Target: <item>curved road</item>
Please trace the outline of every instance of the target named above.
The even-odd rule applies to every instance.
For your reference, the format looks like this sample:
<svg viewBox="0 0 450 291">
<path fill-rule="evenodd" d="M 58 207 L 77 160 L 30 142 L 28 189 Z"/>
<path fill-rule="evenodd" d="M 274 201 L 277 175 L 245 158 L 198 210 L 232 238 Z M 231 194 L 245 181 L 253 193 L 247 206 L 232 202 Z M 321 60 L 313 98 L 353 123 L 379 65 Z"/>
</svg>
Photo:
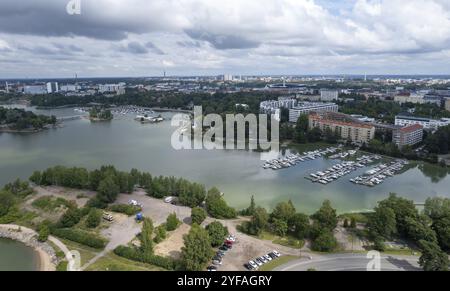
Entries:
<svg viewBox="0 0 450 291">
<path fill-rule="evenodd" d="M 368 263 L 369 265 L 373 259 L 368 259 L 366 254 L 334 254 L 330 255 L 323 255 L 315 257 L 311 260 L 303 258 L 301 259 L 292 261 L 282 266 L 276 268 L 275 271 L 306 271 L 310 269 L 314 269 L 318 271 L 367 271 Z M 382 254 L 380 258 L 380 271 L 422 271 L 418 263 L 419 257 L 411 256 L 388 255 Z"/>
</svg>

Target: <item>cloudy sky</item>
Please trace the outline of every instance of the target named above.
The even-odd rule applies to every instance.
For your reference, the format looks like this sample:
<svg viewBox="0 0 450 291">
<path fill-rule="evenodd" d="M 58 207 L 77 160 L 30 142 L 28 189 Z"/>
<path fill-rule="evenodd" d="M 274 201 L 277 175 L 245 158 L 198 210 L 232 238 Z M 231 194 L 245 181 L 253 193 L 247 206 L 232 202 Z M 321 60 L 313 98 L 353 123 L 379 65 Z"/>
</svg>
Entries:
<svg viewBox="0 0 450 291">
<path fill-rule="evenodd" d="M 208 75 L 228 73 L 239 74 L 450 74 L 450 0 L 160 0 L 81 0 L 81 15 L 69 15 L 66 11 L 66 6 L 70 0 L 0 0 L 0 78 L 72 77 L 76 72 L 81 77 L 110 76 L 161 76 L 165 69 L 169 75 Z"/>
</svg>

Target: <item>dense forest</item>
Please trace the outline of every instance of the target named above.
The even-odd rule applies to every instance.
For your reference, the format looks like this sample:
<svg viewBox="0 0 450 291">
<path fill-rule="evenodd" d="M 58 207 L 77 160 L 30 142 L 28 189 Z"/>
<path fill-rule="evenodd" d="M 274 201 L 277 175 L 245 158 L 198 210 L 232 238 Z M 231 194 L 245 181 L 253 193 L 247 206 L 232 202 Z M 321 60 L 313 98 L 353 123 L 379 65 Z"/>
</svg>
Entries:
<svg viewBox="0 0 450 291">
<path fill-rule="evenodd" d="M 231 94 L 217 93 L 212 95 L 203 93 L 188 94 L 172 92 L 140 92 L 133 90 L 127 90 L 127 94 L 110 97 L 106 97 L 102 95 L 88 96 L 78 97 L 80 96 L 66 96 L 58 94 L 48 95 L 36 95 L 31 97 L 31 103 L 33 106 L 48 107 L 55 107 L 73 105 L 85 106 L 91 103 L 99 103 L 107 105 L 133 105 L 145 107 L 171 108 L 174 109 L 190 109 L 194 106 L 202 106 L 205 114 L 214 113 L 222 114 L 223 113 L 259 113 L 260 102 L 266 100 L 277 98 L 278 95 L 263 93 L 248 93 L 244 92 Z M 245 104 L 250 105 L 248 109 L 241 107 L 236 107 L 236 104 Z"/>
<path fill-rule="evenodd" d="M 51 116 L 37 115 L 32 112 L 21 109 L 8 109 L 0 106 L 0 127 L 5 127 L 9 129 L 16 130 L 38 130 L 43 128 L 47 125 L 54 125 L 57 121 L 55 116 Z"/>
</svg>

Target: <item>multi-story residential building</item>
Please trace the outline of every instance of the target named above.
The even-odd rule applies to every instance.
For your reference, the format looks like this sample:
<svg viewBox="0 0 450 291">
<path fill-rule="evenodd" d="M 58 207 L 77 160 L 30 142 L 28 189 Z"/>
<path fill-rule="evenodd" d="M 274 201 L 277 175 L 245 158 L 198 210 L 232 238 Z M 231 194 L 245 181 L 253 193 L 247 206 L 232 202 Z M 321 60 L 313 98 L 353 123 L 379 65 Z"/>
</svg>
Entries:
<svg viewBox="0 0 450 291">
<path fill-rule="evenodd" d="M 423 141 L 423 132 L 424 128 L 422 125 L 416 124 L 412 124 L 414 125 L 409 125 L 398 129 L 393 131 L 393 143 L 394 143 L 400 148 L 410 145 L 409 146 L 415 145 Z"/>
<path fill-rule="evenodd" d="M 124 84 L 105 84 L 103 85 L 99 85 L 99 93 L 113 93 L 118 95 L 122 95 L 125 94 L 125 88 Z"/>
<path fill-rule="evenodd" d="M 417 117 L 404 115 L 399 115 L 401 116 L 396 116 L 395 121 L 395 125 L 404 127 L 405 126 L 413 125 L 416 124 L 421 125 L 424 129 L 429 130 L 435 130 L 441 127 L 450 125 L 450 119 L 446 118 L 438 119 L 440 120 L 435 120 L 428 118 Z"/>
<path fill-rule="evenodd" d="M 370 142 L 375 136 L 375 126 L 355 119 L 350 116 L 341 113 L 331 112 L 324 112 L 320 113 L 314 112 L 309 115 L 309 125 L 310 129 L 318 128 L 324 131 L 328 129 L 339 136 L 342 140 L 349 140 L 353 142 L 353 143 L 362 144 Z"/>
<path fill-rule="evenodd" d="M 47 92 L 48 94 L 57 93 L 59 92 L 59 87 L 57 82 L 49 82 L 46 84 L 47 90 Z"/>
<path fill-rule="evenodd" d="M 290 97 L 281 97 L 277 100 L 274 100 L 264 101 L 260 103 L 260 109 L 261 113 L 270 114 L 274 114 L 277 109 L 286 108 L 286 109 L 290 109 L 294 108 L 297 104 L 297 100 Z"/>
<path fill-rule="evenodd" d="M 322 89 L 320 92 L 321 97 L 321 101 L 326 102 L 334 101 L 338 100 L 339 94 L 340 93 L 336 90 L 332 90 Z"/>
<path fill-rule="evenodd" d="M 406 94 L 401 94 L 397 95 L 394 97 L 394 101 L 401 104 L 408 103 L 419 104 L 423 104 L 425 103 L 424 96 L 426 95 L 422 94 L 416 94 L 404 93 Z"/>
<path fill-rule="evenodd" d="M 300 116 L 306 114 L 308 114 L 312 112 L 338 112 L 339 108 L 338 104 L 332 103 L 324 103 L 304 102 L 300 102 L 296 106 L 289 110 L 289 121 L 293 123 L 297 122 Z"/>
<path fill-rule="evenodd" d="M 36 94 L 40 95 L 41 94 L 45 94 L 47 93 L 47 89 L 46 85 L 28 85 L 23 87 L 23 92 L 26 94 L 30 94 L 34 95 Z"/>
<path fill-rule="evenodd" d="M 448 98 L 446 98 L 445 101 L 445 109 L 448 111 L 450 111 L 450 97 Z"/>
</svg>

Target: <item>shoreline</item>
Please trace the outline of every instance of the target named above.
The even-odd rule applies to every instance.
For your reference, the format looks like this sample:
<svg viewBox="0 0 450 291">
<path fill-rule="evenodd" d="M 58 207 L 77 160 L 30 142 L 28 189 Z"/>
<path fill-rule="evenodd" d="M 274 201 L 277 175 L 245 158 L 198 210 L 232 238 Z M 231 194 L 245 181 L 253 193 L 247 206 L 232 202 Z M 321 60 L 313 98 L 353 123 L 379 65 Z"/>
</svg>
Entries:
<svg viewBox="0 0 450 291">
<path fill-rule="evenodd" d="M 29 229 L 25 227 L 14 225 L 0 225 L 0 237 L 20 242 L 33 249 L 37 259 L 37 271 L 56 271 L 56 267 L 58 262 L 55 251 L 52 246 L 45 242 L 45 243 L 38 242 L 36 238 L 37 234 L 34 230 Z"/>
</svg>

